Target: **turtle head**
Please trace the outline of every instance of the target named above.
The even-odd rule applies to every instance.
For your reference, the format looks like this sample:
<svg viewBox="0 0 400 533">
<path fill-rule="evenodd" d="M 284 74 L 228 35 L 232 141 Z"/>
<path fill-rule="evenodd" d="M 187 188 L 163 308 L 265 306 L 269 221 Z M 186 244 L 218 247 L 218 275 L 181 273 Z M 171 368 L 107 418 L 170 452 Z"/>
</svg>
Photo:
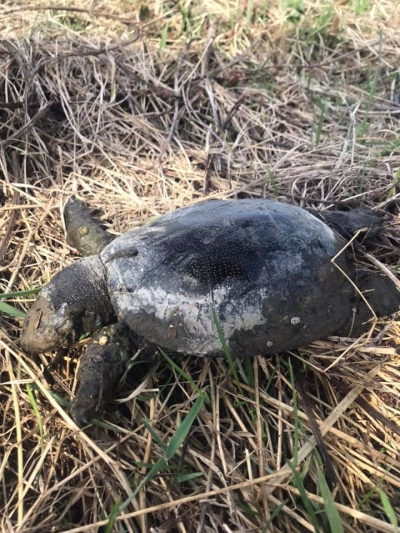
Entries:
<svg viewBox="0 0 400 533">
<path fill-rule="evenodd" d="M 26 315 L 21 336 L 21 344 L 24 349 L 31 353 L 39 353 L 59 348 L 66 345 L 73 335 L 74 325 L 73 317 L 66 302 L 57 309 L 52 302 L 51 293 L 51 283 L 42 292 Z"/>
<path fill-rule="evenodd" d="M 53 278 L 51 282 L 45 287 L 26 315 L 21 336 L 21 346 L 30 353 L 39 353 L 67 346 L 76 340 L 84 333 L 91 333 L 111 321 L 113 317 L 113 310 L 108 295 L 105 268 L 98 256 L 92 256 L 80 260 L 63 270 Z"/>
</svg>

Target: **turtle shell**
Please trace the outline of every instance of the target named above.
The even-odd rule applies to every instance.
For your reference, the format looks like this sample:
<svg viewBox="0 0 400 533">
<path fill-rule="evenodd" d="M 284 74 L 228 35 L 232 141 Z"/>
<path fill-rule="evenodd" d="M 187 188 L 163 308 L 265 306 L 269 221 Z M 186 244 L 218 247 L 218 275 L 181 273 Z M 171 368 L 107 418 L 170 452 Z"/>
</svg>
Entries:
<svg viewBox="0 0 400 533">
<path fill-rule="evenodd" d="M 173 352 L 206 356 L 223 354 L 218 324 L 232 357 L 273 353 L 297 347 L 331 334 L 351 320 L 351 301 L 354 290 L 332 260 L 344 246 L 344 240 L 325 223 L 301 208 L 271 201 L 250 199 L 230 201 L 212 200 L 172 212 L 138 230 L 131 231 L 116 239 L 102 251 L 101 258 L 106 267 L 110 298 L 118 319 L 145 340 Z M 342 270 L 350 272 L 352 266 L 343 252 L 336 261 Z"/>
</svg>

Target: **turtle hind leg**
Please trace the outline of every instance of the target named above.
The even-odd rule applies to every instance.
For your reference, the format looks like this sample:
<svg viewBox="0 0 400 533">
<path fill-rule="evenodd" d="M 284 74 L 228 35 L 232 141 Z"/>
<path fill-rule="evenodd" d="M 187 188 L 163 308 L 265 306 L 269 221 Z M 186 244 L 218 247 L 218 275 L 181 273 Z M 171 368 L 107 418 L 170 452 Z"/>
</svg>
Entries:
<svg viewBox="0 0 400 533">
<path fill-rule="evenodd" d="M 348 240 L 352 238 L 356 233 L 360 231 L 360 235 L 356 239 L 360 241 L 372 240 L 378 236 L 382 228 L 383 213 L 377 212 L 365 207 L 361 207 L 346 211 L 326 211 L 318 212 L 314 210 L 309 210 L 313 215 L 318 217 L 334 229 L 341 235 Z"/>
<path fill-rule="evenodd" d="M 388 278 L 380 275 L 379 273 L 370 271 L 359 271 L 355 280 L 355 284 L 378 318 L 391 315 L 400 311 L 400 293 L 394 283 Z M 354 310 L 354 317 L 352 325 L 347 324 L 334 333 L 335 335 L 355 337 L 367 331 L 370 326 L 369 322 L 373 316 L 370 309 L 358 292 L 355 293 Z"/>
</svg>

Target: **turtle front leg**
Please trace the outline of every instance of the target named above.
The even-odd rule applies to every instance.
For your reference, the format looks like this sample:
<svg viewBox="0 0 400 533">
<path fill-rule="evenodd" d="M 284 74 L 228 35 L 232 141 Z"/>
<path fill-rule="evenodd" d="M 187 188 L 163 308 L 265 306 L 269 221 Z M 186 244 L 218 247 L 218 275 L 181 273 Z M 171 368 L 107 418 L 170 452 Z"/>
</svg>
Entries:
<svg viewBox="0 0 400 533">
<path fill-rule="evenodd" d="M 86 353 L 82 357 L 78 374 L 79 387 L 71 407 L 71 415 L 78 426 L 82 427 L 89 424 L 91 419 L 100 417 L 106 405 L 113 397 L 118 384 L 125 371 L 130 355 L 131 346 L 128 328 L 121 324 L 112 324 L 101 329 L 94 335 L 87 347 Z"/>
<path fill-rule="evenodd" d="M 92 218 L 86 204 L 74 196 L 72 196 L 65 205 L 64 210 L 64 217 L 66 228 L 67 243 L 74 247 L 84 256 L 97 255 L 115 238 L 107 232 L 96 222 Z"/>
</svg>

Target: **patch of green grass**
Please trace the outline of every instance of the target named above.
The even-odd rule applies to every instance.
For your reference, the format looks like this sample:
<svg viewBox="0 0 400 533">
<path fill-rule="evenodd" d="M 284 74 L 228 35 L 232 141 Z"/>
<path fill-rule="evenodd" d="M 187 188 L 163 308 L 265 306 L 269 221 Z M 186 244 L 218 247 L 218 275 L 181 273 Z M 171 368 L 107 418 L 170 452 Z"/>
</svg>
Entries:
<svg viewBox="0 0 400 533">
<path fill-rule="evenodd" d="M 117 517 L 120 511 L 121 503 L 121 498 L 117 498 L 112 508 L 108 517 L 108 523 L 106 527 L 105 528 L 105 533 L 110 533 L 114 530 L 115 520 Z M 102 519 L 105 519 L 105 516 L 103 515 Z"/>
<path fill-rule="evenodd" d="M 270 387 L 275 377 L 275 376 L 278 371 L 281 361 L 281 355 L 279 355 L 277 361 L 277 362 L 273 369 L 270 377 L 266 384 L 264 385 L 263 389 L 267 394 L 268 392 Z"/>
<path fill-rule="evenodd" d="M 193 26 L 191 18 L 191 14 L 190 5 L 184 6 L 185 7 L 180 7 L 180 10 L 182 18 L 182 33 L 185 33 L 190 40 L 193 36 Z"/>
<path fill-rule="evenodd" d="M 238 498 L 234 496 L 237 507 L 247 514 L 254 517 L 260 517 L 261 515 L 260 511 L 258 511 L 253 508 L 249 505 L 246 504 L 243 500 Z"/>
<path fill-rule="evenodd" d="M 292 471 L 293 475 L 293 483 L 299 492 L 303 504 L 311 522 L 316 531 L 328 531 L 331 533 L 343 533 L 344 531 L 339 514 L 336 507 L 334 499 L 324 475 L 318 462 L 319 456 L 317 452 L 309 456 L 299 472 L 298 454 L 300 443 L 299 437 L 301 432 L 304 436 L 306 432 L 298 414 L 298 405 L 297 401 L 296 384 L 293 367 L 290 358 L 288 361 L 291 386 L 293 393 L 293 397 L 292 401 L 293 407 L 294 438 L 293 445 L 293 460 L 288 462 L 288 465 Z M 308 498 L 304 484 L 308 471 L 313 462 L 317 473 L 317 489 L 325 504 L 321 505 L 314 503 Z"/>
<path fill-rule="evenodd" d="M 221 326 L 214 308 L 212 308 L 212 314 L 222 348 L 223 348 L 224 354 L 227 361 L 236 387 L 242 396 L 244 395 L 239 378 L 239 374 L 241 375 L 243 382 L 250 386 L 254 386 L 254 376 L 251 359 L 246 357 L 243 362 L 237 358 L 233 359 L 229 351 Z M 252 406 L 247 404 L 247 402 L 235 400 L 235 405 L 237 406 L 246 405 L 247 410 L 253 421 L 255 420 L 256 414 Z"/>
<path fill-rule="evenodd" d="M 161 440 L 156 432 L 155 432 L 150 423 L 150 420 L 146 419 L 143 419 L 143 423 L 155 442 L 159 445 L 161 449 L 165 452 L 167 448 L 167 445 Z"/>
<path fill-rule="evenodd" d="M 302 0 L 284 0 L 283 3 L 285 8 L 288 9 L 294 9 L 298 11 L 304 11 L 304 1 Z"/>
<path fill-rule="evenodd" d="M 368 13 L 371 9 L 371 0 L 355 0 L 353 3 L 356 15 L 360 15 L 364 13 Z"/>
<path fill-rule="evenodd" d="M 267 22 L 269 19 L 268 14 L 269 0 L 265 0 L 257 6 L 254 10 L 255 14 L 260 22 L 263 23 Z"/>
<path fill-rule="evenodd" d="M 270 60 L 266 59 L 261 66 L 255 73 L 255 74 L 249 81 L 252 87 L 259 89 L 265 90 L 270 98 L 274 100 L 276 93 L 276 84 L 274 78 L 269 75 L 265 70 L 265 66 Z"/>
<path fill-rule="evenodd" d="M 361 138 L 368 132 L 370 125 L 370 113 L 373 100 L 376 94 L 378 81 L 381 75 L 381 68 L 378 67 L 373 73 L 371 69 L 372 68 L 368 68 L 367 75 L 367 84 L 368 96 L 365 114 L 362 121 L 356 129 L 356 134 L 357 138 Z M 381 57 L 382 47 L 382 32 L 383 31 L 379 30 L 379 58 Z"/>
<path fill-rule="evenodd" d="M 390 155 L 392 152 L 398 150 L 400 147 L 400 138 L 399 138 L 387 143 L 376 143 L 376 145 L 378 145 L 382 146 L 382 145 L 386 146 L 386 149 L 381 151 L 380 156 L 383 157 Z"/>
<path fill-rule="evenodd" d="M 252 358 L 246 357 L 243 362 L 239 361 L 240 363 L 239 368 L 242 378 L 247 385 L 253 388 L 254 388 L 255 384 L 253 368 L 252 363 L 253 359 Z"/>
<path fill-rule="evenodd" d="M 190 430 L 204 403 L 205 395 L 201 394 L 197 399 L 193 405 L 191 409 L 182 422 L 177 430 L 171 438 L 166 450 L 165 449 L 164 458 L 166 462 L 167 462 L 173 458 L 173 457 L 178 451 L 189 433 Z"/>
<path fill-rule="evenodd" d="M 283 0 L 283 6 L 287 13 L 287 20 L 290 22 L 297 23 L 301 18 L 304 13 L 305 9 L 303 0 Z"/>
<path fill-rule="evenodd" d="M 298 23 L 298 37 L 302 44 L 305 44 L 309 50 L 312 50 L 312 55 L 316 57 L 320 49 L 322 40 L 325 47 L 334 49 L 342 40 L 342 29 L 337 23 L 337 15 L 333 5 L 329 5 L 319 12 L 309 16 Z"/>
<path fill-rule="evenodd" d="M 314 502 L 308 497 L 304 484 L 303 478 L 295 467 L 293 462 L 287 463 L 292 471 L 293 479 L 293 484 L 297 489 L 300 495 L 300 498 L 308 517 L 316 532 L 325 531 L 332 533 L 344 533 L 344 529 L 341 517 L 335 504 L 335 501 L 322 470 L 316 459 L 314 463 L 317 474 L 317 489 L 323 501 L 323 504 L 318 504 Z"/>
<path fill-rule="evenodd" d="M 72 16 L 68 14 L 67 14 L 59 16 L 59 20 L 60 24 L 70 28 L 72 30 L 77 32 L 82 31 L 84 31 L 89 26 L 90 22 L 82 20 L 76 16 Z"/>
<path fill-rule="evenodd" d="M 293 483 L 299 492 L 303 505 L 316 532 L 322 531 L 320 524 L 322 521 L 322 530 L 332 533 L 344 533 L 344 531 L 339 513 L 336 507 L 334 499 L 324 475 L 317 461 L 318 454 L 314 454 L 305 464 L 302 469 L 302 473 L 299 472 L 298 467 L 299 436 L 301 431 L 305 433 L 303 426 L 298 415 L 298 411 L 297 398 L 293 368 L 290 360 L 288 360 L 291 385 L 293 392 L 294 443 L 293 444 L 293 460 L 288 462 L 288 465 L 292 471 L 293 477 Z M 304 480 L 311 463 L 312 457 L 314 457 L 314 462 L 317 473 L 317 479 L 319 492 L 324 502 L 324 505 L 317 505 L 308 498 L 304 484 Z"/>
<path fill-rule="evenodd" d="M 6 293 L 0 294 L 0 300 L 3 299 L 14 298 L 28 296 L 34 296 L 40 292 L 42 288 L 39 288 L 35 289 L 31 289 L 23 291 L 17 291 L 10 293 Z"/>
<path fill-rule="evenodd" d="M 194 422 L 198 415 L 204 403 L 205 394 L 201 393 L 194 403 L 186 416 L 171 438 L 168 444 L 162 443 L 163 455 L 151 468 L 143 480 L 138 484 L 136 488 L 122 504 L 118 503 L 118 509 L 115 508 L 117 501 L 114 505 L 111 513 L 109 516 L 109 521 L 105 529 L 105 533 L 112 533 L 114 526 L 116 517 L 127 508 L 130 503 L 137 495 L 141 489 L 145 486 L 158 474 L 166 471 L 170 471 L 172 467 L 168 464 L 178 452 L 188 435 Z M 154 431 L 152 435 L 154 438 Z"/>
</svg>

